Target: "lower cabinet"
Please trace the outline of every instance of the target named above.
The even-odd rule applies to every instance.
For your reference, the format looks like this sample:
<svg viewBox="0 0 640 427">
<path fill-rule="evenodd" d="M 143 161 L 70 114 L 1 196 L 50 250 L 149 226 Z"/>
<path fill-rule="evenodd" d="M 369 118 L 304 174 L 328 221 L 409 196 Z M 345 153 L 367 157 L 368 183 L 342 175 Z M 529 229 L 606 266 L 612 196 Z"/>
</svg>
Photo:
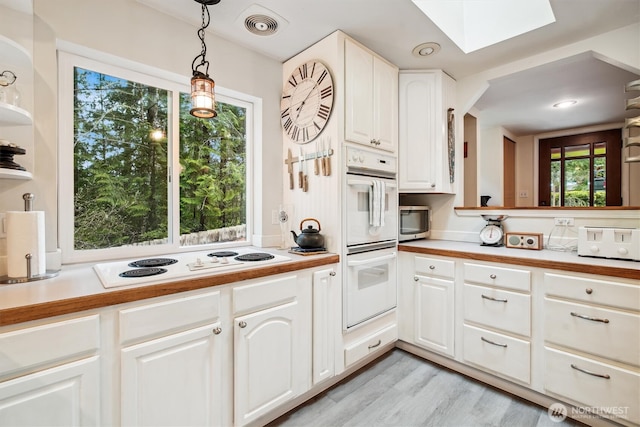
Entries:
<svg viewBox="0 0 640 427">
<path fill-rule="evenodd" d="M 452 357 L 454 356 L 455 307 L 455 261 L 438 258 L 423 256 L 400 252 L 399 259 L 400 267 L 399 294 L 400 328 L 399 335 L 401 339 L 426 349 Z"/>
<path fill-rule="evenodd" d="M 11 426 L 57 425 L 61 426 L 82 425 L 99 425 L 101 421 L 101 405 L 100 374 L 101 370 L 100 319 L 98 315 L 90 315 L 77 318 L 70 318 L 33 326 L 15 329 L 5 328 L 0 329 L 0 426 Z"/>
<path fill-rule="evenodd" d="M 335 361 L 336 335 L 340 330 L 340 320 L 336 313 L 336 304 L 339 300 L 338 296 L 339 288 L 337 282 L 333 279 L 337 273 L 332 268 L 313 272 L 312 287 L 313 291 L 312 320 L 313 353 L 312 358 L 312 385 L 315 385 L 335 375 Z"/>
<path fill-rule="evenodd" d="M 223 394 L 222 367 L 222 344 L 219 338 L 221 323 L 214 323 L 128 347 L 121 350 L 121 417 L 123 426 L 222 426 L 220 398 Z"/>
<path fill-rule="evenodd" d="M 234 340 L 234 395 L 235 421 L 237 425 L 243 425 L 266 413 L 304 391 L 300 389 L 296 371 L 296 364 L 302 363 L 303 351 L 297 339 L 298 333 L 297 329 L 301 327 L 298 317 L 298 301 L 293 301 L 288 303 L 236 318 Z"/>
<path fill-rule="evenodd" d="M 545 346 L 544 351 L 545 368 L 544 373 L 544 392 L 561 397 L 581 407 L 586 407 L 597 415 L 625 424 L 640 424 L 640 337 L 640 286 L 636 283 L 630 283 L 599 276 L 560 274 L 545 272 L 544 277 L 545 298 L 544 335 Z"/>
<path fill-rule="evenodd" d="M 244 425 L 251 422 L 306 391 L 311 387 L 311 275 L 308 271 L 297 274 L 282 275 L 266 280 L 252 281 L 245 285 L 239 285 L 232 288 L 233 342 L 233 367 L 234 425 Z"/>
<path fill-rule="evenodd" d="M 165 298 L 152 302 L 139 303 L 118 311 L 119 337 L 122 346 L 120 352 L 120 402 L 121 424 L 125 426 L 223 426 L 221 399 L 224 391 L 222 377 L 224 337 L 221 319 L 221 291 L 214 291 Z"/>
<path fill-rule="evenodd" d="M 59 426 L 100 425 L 100 366 L 98 356 L 88 358 L 47 369 L 0 383 L 0 426 Z"/>
</svg>

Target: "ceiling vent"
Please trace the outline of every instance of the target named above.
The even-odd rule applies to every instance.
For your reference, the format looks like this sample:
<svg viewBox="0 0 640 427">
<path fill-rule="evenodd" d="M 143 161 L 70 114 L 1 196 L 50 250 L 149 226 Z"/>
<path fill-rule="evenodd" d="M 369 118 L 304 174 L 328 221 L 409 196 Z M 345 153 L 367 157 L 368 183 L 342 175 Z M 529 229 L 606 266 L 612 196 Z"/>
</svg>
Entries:
<svg viewBox="0 0 640 427">
<path fill-rule="evenodd" d="M 288 23 L 285 19 L 274 12 L 261 6 L 254 4 L 241 13 L 237 20 L 243 25 L 246 30 L 255 35 L 264 36 L 271 36 L 288 24 Z"/>
</svg>

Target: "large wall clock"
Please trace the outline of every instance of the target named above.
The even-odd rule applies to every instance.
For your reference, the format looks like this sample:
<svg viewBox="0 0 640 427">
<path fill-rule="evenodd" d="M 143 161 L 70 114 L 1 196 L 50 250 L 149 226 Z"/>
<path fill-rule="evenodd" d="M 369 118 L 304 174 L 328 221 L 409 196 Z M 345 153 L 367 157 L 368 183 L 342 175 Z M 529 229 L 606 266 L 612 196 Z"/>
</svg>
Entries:
<svg viewBox="0 0 640 427">
<path fill-rule="evenodd" d="M 334 88 L 331 74 L 324 64 L 316 60 L 312 60 L 302 64 L 293 71 L 284 84 L 281 102 L 281 122 L 286 135 L 295 143 L 304 144 L 310 142 L 320 134 L 327 123 L 333 106 Z"/>
</svg>

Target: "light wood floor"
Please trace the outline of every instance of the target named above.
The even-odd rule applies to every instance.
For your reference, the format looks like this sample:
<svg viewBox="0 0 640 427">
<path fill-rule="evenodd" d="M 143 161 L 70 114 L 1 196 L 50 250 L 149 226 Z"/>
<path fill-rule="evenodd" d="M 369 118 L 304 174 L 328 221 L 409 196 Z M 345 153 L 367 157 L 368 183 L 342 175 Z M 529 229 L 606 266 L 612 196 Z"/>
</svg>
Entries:
<svg viewBox="0 0 640 427">
<path fill-rule="evenodd" d="M 551 421 L 546 409 L 493 388 L 457 373 L 424 360 L 399 349 L 395 349 L 381 358 L 292 411 L 272 422 L 268 427 L 285 426 L 323 427 L 354 426 L 376 427 L 381 426 L 408 427 L 415 426 L 503 426 L 507 427 L 578 426 L 582 425 L 568 418 L 562 423 Z"/>
</svg>

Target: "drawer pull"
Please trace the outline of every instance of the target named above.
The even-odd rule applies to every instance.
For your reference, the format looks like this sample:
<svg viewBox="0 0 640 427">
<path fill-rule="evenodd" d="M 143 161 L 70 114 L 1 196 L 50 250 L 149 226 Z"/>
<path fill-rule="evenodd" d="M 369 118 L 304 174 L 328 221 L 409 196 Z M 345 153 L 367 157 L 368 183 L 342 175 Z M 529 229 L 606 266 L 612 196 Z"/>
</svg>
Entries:
<svg viewBox="0 0 640 427">
<path fill-rule="evenodd" d="M 418 276 L 414 276 L 413 280 L 417 282 L 418 280 L 419 282 L 419 277 Z"/>
<path fill-rule="evenodd" d="M 435 270 L 436 267 L 434 265 L 430 265 L 429 268 L 429 269 L 434 270 Z"/>
<path fill-rule="evenodd" d="M 337 276 L 336 275 L 336 272 L 334 271 L 332 271 L 328 274 L 333 277 Z"/>
<path fill-rule="evenodd" d="M 593 293 L 593 289 L 591 288 L 587 288 L 586 287 L 585 292 L 590 295 L 591 294 Z"/>
<path fill-rule="evenodd" d="M 216 335 L 218 335 L 222 332 L 222 328 L 221 327 L 217 327 L 213 329 L 213 333 Z"/>
<path fill-rule="evenodd" d="M 496 274 L 491 274 L 490 277 L 492 279 L 496 279 L 497 275 L 496 277 Z"/>
<path fill-rule="evenodd" d="M 581 368 L 574 364 L 569 365 L 574 369 L 589 375 L 597 377 L 606 379 L 610 379 L 610 376 L 607 374 L 600 374 L 589 371 L 585 369 Z"/>
<path fill-rule="evenodd" d="M 606 319 L 602 319 L 589 316 L 580 314 L 579 313 L 571 312 L 571 316 L 577 317 L 583 319 L 592 321 L 596 322 L 609 323 L 609 320 L 605 318 Z"/>
<path fill-rule="evenodd" d="M 506 299 L 502 299 L 491 297 L 483 294 L 480 296 L 484 299 L 490 300 L 493 301 L 506 303 L 509 301 Z"/>
<path fill-rule="evenodd" d="M 379 339 L 377 343 L 372 345 L 369 345 L 368 348 L 369 350 L 377 347 L 381 345 L 381 340 Z"/>
<path fill-rule="evenodd" d="M 487 343 L 497 346 L 507 348 L 507 344 L 502 344 L 494 342 L 483 337 L 481 337 L 481 340 Z"/>
</svg>

